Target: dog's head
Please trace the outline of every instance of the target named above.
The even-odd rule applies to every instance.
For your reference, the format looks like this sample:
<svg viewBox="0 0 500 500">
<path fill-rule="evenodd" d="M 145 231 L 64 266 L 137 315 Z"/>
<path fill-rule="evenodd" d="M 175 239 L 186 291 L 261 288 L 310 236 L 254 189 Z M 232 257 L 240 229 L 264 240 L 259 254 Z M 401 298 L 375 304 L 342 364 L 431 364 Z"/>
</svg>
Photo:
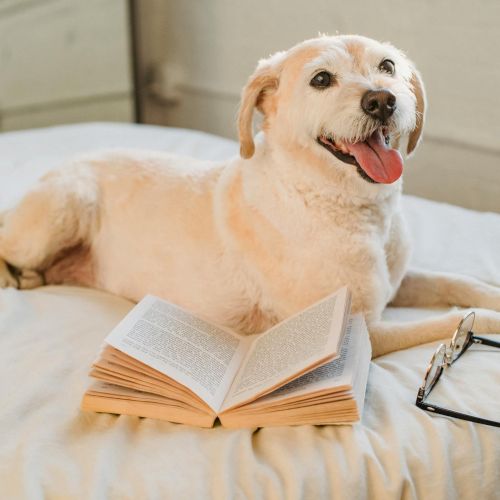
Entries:
<svg viewBox="0 0 500 500">
<path fill-rule="evenodd" d="M 242 158 L 250 158 L 254 153 L 252 118 L 255 107 L 264 114 L 263 129 L 271 144 L 311 163 L 332 175 L 338 182 L 375 185 L 395 183 L 402 175 L 402 159 L 399 149 L 405 144 L 408 155 L 416 148 L 422 132 L 425 103 L 424 89 L 419 75 L 413 65 L 401 52 L 390 45 L 359 36 L 324 36 L 300 44 L 285 52 L 281 52 L 261 61 L 244 89 L 239 117 L 239 132 Z"/>
</svg>

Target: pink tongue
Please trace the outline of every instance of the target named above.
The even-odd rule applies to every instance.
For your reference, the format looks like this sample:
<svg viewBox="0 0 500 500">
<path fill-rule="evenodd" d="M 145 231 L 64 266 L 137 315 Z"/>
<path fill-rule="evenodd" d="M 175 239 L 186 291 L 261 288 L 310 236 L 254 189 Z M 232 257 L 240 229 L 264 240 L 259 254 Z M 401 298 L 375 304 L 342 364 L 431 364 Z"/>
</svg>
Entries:
<svg viewBox="0 0 500 500">
<path fill-rule="evenodd" d="M 345 143 L 349 153 L 355 157 L 358 163 L 367 175 L 376 182 L 389 184 L 395 182 L 402 175 L 403 165 L 402 158 L 398 150 L 388 148 L 380 131 L 377 131 L 365 141 L 356 143 Z"/>
</svg>

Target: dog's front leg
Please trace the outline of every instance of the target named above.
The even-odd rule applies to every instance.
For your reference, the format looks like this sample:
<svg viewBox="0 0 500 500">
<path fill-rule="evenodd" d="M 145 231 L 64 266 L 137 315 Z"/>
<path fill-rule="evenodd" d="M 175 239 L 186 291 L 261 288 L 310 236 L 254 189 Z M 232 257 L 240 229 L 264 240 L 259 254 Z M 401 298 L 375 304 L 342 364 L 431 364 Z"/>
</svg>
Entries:
<svg viewBox="0 0 500 500">
<path fill-rule="evenodd" d="M 471 277 L 446 273 L 411 270 L 405 276 L 395 297 L 390 305 L 398 307 L 443 307 L 447 306 L 476 307 L 500 311 L 500 288 L 485 283 Z"/>
<path fill-rule="evenodd" d="M 464 310 L 453 310 L 448 313 L 418 321 L 406 322 L 395 322 L 381 321 L 372 323 L 368 325 L 372 347 L 372 357 L 374 358 L 391 352 L 442 339 L 450 340 L 460 321 L 468 311 Z M 500 313 L 489 310 L 479 309 L 473 309 L 476 313 L 474 328 L 474 333 L 500 333 Z"/>
</svg>

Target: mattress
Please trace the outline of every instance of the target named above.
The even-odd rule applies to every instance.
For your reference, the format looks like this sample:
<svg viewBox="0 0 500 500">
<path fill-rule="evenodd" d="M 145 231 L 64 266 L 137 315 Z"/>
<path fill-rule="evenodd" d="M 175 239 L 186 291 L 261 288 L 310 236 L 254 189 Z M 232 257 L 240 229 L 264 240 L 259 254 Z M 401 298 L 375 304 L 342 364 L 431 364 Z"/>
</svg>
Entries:
<svg viewBox="0 0 500 500">
<path fill-rule="evenodd" d="M 68 286 L 49 286 L 30 291 L 0 290 L 0 498 L 129 499 L 242 499 L 253 498 L 280 499 L 397 499 L 402 498 L 497 499 L 500 489 L 500 429 L 426 413 L 414 405 L 416 393 L 437 342 L 393 353 L 371 361 L 363 420 L 354 426 L 306 426 L 235 430 L 221 428 L 203 429 L 135 417 L 82 413 L 79 409 L 80 398 L 88 383 L 87 372 L 109 330 L 134 306 L 129 301 L 100 291 Z M 41 174 L 74 154 L 95 149 L 119 147 L 166 150 L 208 159 L 226 158 L 239 150 L 234 142 L 198 132 L 162 127 L 98 123 L 0 134 L 0 207 L 10 207 Z M 500 286 L 500 214 L 476 212 L 408 196 L 402 201 L 414 244 L 413 263 L 416 267 L 464 273 Z M 493 349 L 474 347 L 444 374 L 431 398 L 438 405 L 491 418 L 499 418 L 498 385 L 500 374 L 500 354 Z M 388 309 L 384 315 L 390 320 L 406 320 L 440 313 L 436 310 Z"/>
</svg>

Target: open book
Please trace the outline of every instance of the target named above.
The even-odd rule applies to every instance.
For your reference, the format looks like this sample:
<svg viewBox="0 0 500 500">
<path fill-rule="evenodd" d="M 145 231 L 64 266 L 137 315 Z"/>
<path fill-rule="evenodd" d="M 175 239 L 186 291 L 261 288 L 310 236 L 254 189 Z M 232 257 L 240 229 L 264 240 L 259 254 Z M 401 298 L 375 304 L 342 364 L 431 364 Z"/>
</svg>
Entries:
<svg viewBox="0 0 500 500">
<path fill-rule="evenodd" d="M 245 336 L 211 324 L 174 305 L 153 296 L 146 296 L 113 330 L 105 340 L 105 344 L 89 375 L 96 380 L 83 396 L 82 410 L 142 416 L 205 427 L 212 427 L 217 417 L 225 427 L 246 427 L 280 425 L 352 423 L 359 420 L 362 410 L 371 354 L 371 348 L 365 323 L 361 315 L 350 317 L 350 292 L 344 288 L 260 334 Z"/>
</svg>

